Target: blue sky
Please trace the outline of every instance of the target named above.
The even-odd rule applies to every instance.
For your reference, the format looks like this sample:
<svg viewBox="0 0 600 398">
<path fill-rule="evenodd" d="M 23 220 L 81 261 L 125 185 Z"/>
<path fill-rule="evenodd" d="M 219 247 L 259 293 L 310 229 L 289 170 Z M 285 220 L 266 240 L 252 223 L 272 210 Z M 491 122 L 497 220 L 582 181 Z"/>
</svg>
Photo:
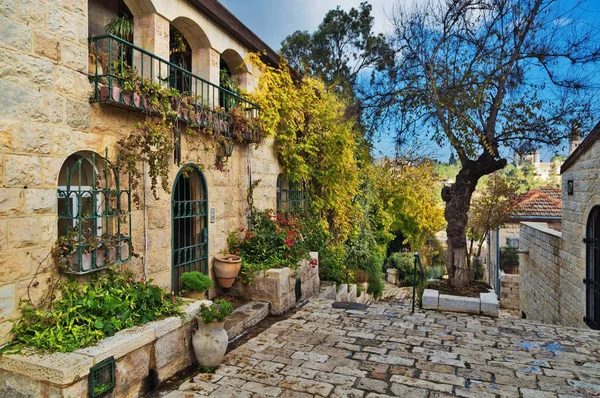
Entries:
<svg viewBox="0 0 600 398">
<path fill-rule="evenodd" d="M 314 31 L 322 20 L 327 11 L 338 6 L 345 10 L 359 6 L 363 0 L 220 0 L 222 4 L 272 48 L 277 52 L 280 48 L 281 41 L 297 30 Z M 376 33 L 388 33 L 390 24 L 388 16 L 392 15 L 396 3 L 406 6 L 417 0 L 370 0 L 373 9 L 372 14 L 375 18 L 374 29 Z M 386 156 L 394 156 L 394 137 L 383 136 L 375 145 L 374 156 L 379 157 L 381 153 Z M 596 24 L 600 18 L 600 0 L 588 0 L 587 8 L 583 15 L 583 19 Z M 440 148 L 433 143 L 428 147 L 431 151 L 430 155 L 442 161 L 447 161 L 450 155 L 449 149 Z M 543 159 L 548 161 L 556 149 L 545 149 L 541 151 Z M 576 0 L 564 0 L 561 5 L 572 5 Z"/>
</svg>

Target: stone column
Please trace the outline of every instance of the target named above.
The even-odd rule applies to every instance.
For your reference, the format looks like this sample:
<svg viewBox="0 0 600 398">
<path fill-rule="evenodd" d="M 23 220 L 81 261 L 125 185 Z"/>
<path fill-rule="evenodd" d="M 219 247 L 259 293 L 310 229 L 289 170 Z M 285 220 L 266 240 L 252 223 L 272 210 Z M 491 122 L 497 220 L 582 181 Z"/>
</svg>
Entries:
<svg viewBox="0 0 600 398">
<path fill-rule="evenodd" d="M 134 18 L 134 44 L 153 54 L 166 60 L 169 60 L 169 21 L 160 15 L 155 13 L 150 13 Z M 159 63 L 155 61 L 151 67 L 149 57 L 143 56 L 137 51 L 134 56 L 134 63 L 139 73 L 146 77 L 150 77 L 151 73 L 154 78 L 159 77 Z M 163 78 L 167 77 L 169 72 L 163 65 L 160 69 L 160 76 Z"/>
<path fill-rule="evenodd" d="M 211 48 L 201 48 L 193 51 L 192 58 L 192 72 L 217 86 L 219 85 L 219 71 L 220 53 Z M 198 87 L 198 93 L 202 98 L 202 102 L 211 107 L 218 104 L 218 89 L 205 84 L 202 85 L 205 87 Z"/>
</svg>

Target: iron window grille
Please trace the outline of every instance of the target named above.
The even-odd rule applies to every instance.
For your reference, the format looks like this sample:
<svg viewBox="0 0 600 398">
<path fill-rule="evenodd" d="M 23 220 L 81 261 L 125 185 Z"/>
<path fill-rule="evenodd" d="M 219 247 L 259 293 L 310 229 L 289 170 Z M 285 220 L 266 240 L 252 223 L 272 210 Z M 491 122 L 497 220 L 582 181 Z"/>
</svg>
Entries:
<svg viewBox="0 0 600 398">
<path fill-rule="evenodd" d="M 103 396 L 112 390 L 116 384 L 115 369 L 115 361 L 113 356 L 97 364 L 91 368 L 88 379 L 89 391 L 89 398 L 95 398 Z"/>
<path fill-rule="evenodd" d="M 308 210 L 309 200 L 309 196 L 304 182 L 292 182 L 287 176 L 280 174 L 277 179 L 276 198 L 278 212 L 288 212 L 290 213 Z"/>
<path fill-rule="evenodd" d="M 103 269 L 112 264 L 120 264 L 130 261 L 132 252 L 131 227 L 131 187 L 129 175 L 122 173 L 119 157 L 114 165 L 108 159 L 108 149 L 103 157 L 91 152 L 79 152 L 69 156 L 61 168 L 57 193 L 58 207 L 58 262 L 66 273 L 85 274 Z M 128 183 L 123 184 L 122 179 Z"/>
</svg>

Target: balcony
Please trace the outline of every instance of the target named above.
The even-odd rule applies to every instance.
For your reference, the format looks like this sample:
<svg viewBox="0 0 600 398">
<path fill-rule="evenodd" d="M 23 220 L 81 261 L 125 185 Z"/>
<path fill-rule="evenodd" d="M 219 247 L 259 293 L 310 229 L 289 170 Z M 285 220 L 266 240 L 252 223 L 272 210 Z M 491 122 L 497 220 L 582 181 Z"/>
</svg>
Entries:
<svg viewBox="0 0 600 398">
<path fill-rule="evenodd" d="M 104 103 L 139 111 L 148 114 L 156 113 L 157 104 L 166 104 L 169 108 L 168 116 L 187 123 L 189 127 L 233 138 L 243 142 L 256 143 L 262 138 L 254 122 L 261 109 L 255 104 L 235 93 L 208 81 L 176 65 L 115 36 L 106 34 L 90 37 L 90 80 L 93 85 L 93 93 L 90 102 Z"/>
</svg>

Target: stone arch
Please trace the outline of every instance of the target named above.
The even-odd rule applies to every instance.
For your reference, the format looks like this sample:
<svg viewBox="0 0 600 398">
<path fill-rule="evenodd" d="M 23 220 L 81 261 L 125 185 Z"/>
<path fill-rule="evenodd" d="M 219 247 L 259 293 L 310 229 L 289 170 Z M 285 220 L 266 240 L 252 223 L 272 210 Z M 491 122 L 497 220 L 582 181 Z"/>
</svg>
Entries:
<svg viewBox="0 0 600 398">
<path fill-rule="evenodd" d="M 155 13 L 157 10 L 153 3 L 153 0 L 123 0 L 135 18 L 149 13 Z"/>
<path fill-rule="evenodd" d="M 230 70 L 233 78 L 234 76 L 249 72 L 248 69 L 241 55 L 236 51 L 232 49 L 227 49 L 221 53 L 221 59 L 226 63 Z"/>
<path fill-rule="evenodd" d="M 185 38 L 189 44 L 193 51 L 200 48 L 210 48 L 211 46 L 210 40 L 204 31 L 196 22 L 189 18 L 180 16 L 174 19 L 170 22 Z"/>
</svg>

